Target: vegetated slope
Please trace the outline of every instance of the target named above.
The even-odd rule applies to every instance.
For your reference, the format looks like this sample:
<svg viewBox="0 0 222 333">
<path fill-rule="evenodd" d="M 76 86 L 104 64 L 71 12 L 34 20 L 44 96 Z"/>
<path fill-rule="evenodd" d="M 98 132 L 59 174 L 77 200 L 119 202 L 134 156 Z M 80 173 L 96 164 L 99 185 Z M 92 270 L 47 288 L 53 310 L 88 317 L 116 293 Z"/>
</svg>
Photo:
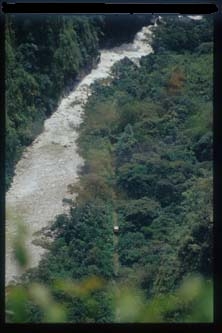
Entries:
<svg viewBox="0 0 222 333">
<path fill-rule="evenodd" d="M 185 276 L 196 272 L 208 278 L 212 278 L 212 229 L 213 223 L 212 200 L 213 183 L 212 178 L 212 95 L 213 42 L 212 23 L 210 19 L 198 22 L 170 19 L 155 29 L 153 45 L 155 53 L 143 58 L 140 69 L 126 61 L 115 67 L 116 78 L 110 87 L 97 86 L 88 106 L 88 124 L 85 120 L 81 144 L 87 161 L 86 175 L 89 179 L 95 173 L 103 178 L 102 185 L 114 188 L 116 196 L 114 205 L 118 213 L 120 229 L 119 238 L 119 250 L 120 267 L 118 280 L 125 285 L 135 283 L 144 290 L 148 298 L 172 291 L 177 287 Z M 165 318 L 169 321 L 183 321 L 186 311 L 181 304 L 182 308 Z M 104 175 L 103 171 L 108 152 L 111 157 L 114 173 L 114 177 Z M 100 152 L 101 159 L 95 157 Z M 176 26 L 180 33 L 176 34 Z"/>
<path fill-rule="evenodd" d="M 174 290 L 185 276 L 192 273 L 199 273 L 208 278 L 212 276 L 212 79 L 212 32 L 210 19 L 196 22 L 165 19 L 166 23 L 156 27 L 153 45 L 156 53 L 143 58 L 140 69 L 128 60 L 124 60 L 114 68 L 115 78 L 110 85 L 106 82 L 94 85 L 94 92 L 87 105 L 79 143 L 83 157 L 86 161 L 78 191 L 78 199 L 71 211 L 71 217 L 60 216 L 54 225 L 58 234 L 50 254 L 40 264 L 39 269 L 29 274 L 31 279 L 46 282 L 49 286 L 56 277 L 83 278 L 95 274 L 107 279 L 114 278 L 119 282 L 129 286 L 135 283 L 143 290 L 148 298 Z M 91 300 L 67 297 L 57 291 L 54 296 L 68 306 L 69 321 L 85 322 L 89 321 L 108 322 L 114 319 L 114 309 L 108 293 L 104 291 L 94 291 Z M 120 229 L 118 247 L 120 263 L 118 278 L 114 276 L 112 264 L 113 249 L 112 236 L 112 224 L 113 211 L 117 212 Z M 190 309 L 184 307 L 181 301 L 181 307 L 167 314 L 166 321 L 182 321 Z M 29 309 L 31 321 L 41 321 L 41 314 L 33 304 Z M 175 22 L 181 33 L 175 35 Z M 184 43 L 189 32 L 189 43 Z M 168 44 L 169 34 L 173 34 Z M 193 42 L 192 50 L 189 46 Z M 184 47 L 180 48 L 182 42 Z"/>
<path fill-rule="evenodd" d="M 119 79 L 115 84 L 114 93 L 124 91 L 124 97 L 117 108 L 121 119 L 112 134 L 117 139 L 114 148 L 117 190 L 120 194 L 118 204 L 120 227 L 119 253 L 122 266 L 121 280 L 130 280 L 129 276 L 140 284 L 149 296 L 172 290 L 187 273 L 199 273 L 210 278 L 212 274 L 212 225 L 213 220 L 212 203 L 212 68 L 212 26 L 209 20 L 196 23 L 182 22 L 172 19 L 166 24 L 159 26 L 154 34 L 154 48 L 157 52 L 143 59 L 140 71 L 132 66 L 119 67 Z M 181 33 L 175 35 L 175 25 Z M 110 88 L 109 95 L 113 96 Z M 170 33 L 172 36 L 168 44 Z M 183 41 L 187 39 L 187 44 Z"/>
</svg>

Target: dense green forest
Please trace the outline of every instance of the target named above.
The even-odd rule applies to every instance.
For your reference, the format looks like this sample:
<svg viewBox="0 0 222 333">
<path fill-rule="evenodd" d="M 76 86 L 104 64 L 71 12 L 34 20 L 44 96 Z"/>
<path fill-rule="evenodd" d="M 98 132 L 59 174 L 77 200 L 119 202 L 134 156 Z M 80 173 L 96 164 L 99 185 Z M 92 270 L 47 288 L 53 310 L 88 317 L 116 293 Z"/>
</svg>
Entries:
<svg viewBox="0 0 222 333">
<path fill-rule="evenodd" d="M 57 235 L 48 254 L 41 261 L 38 269 L 34 269 L 25 275 L 26 280 L 43 283 L 50 289 L 56 300 L 67 307 L 67 322 L 111 322 L 116 320 L 114 296 L 106 287 L 92 291 L 90 297 L 71 296 L 52 288 L 56 279 L 84 280 L 93 275 L 112 283 L 119 291 L 124 286 L 142 291 L 146 301 L 176 291 L 185 277 L 199 274 L 208 280 L 212 279 L 212 229 L 213 225 L 212 198 L 212 99 L 213 45 L 212 18 L 194 21 L 169 17 L 153 29 L 153 45 L 154 53 L 142 58 L 139 68 L 126 58 L 113 67 L 114 78 L 111 84 L 96 83 L 86 106 L 84 120 L 80 130 L 79 145 L 81 154 L 85 160 L 78 185 L 70 185 L 70 191 L 78 192 L 78 197 L 70 212 L 70 217 L 60 215 L 52 226 Z M 70 50 L 70 42 L 82 61 L 71 65 L 60 56 L 60 47 L 54 52 L 55 38 L 51 37 L 52 43 L 42 53 L 52 52 L 54 57 L 51 65 L 58 69 L 52 74 L 58 76 L 51 78 L 47 62 L 44 74 L 39 74 L 37 57 L 31 60 L 25 71 L 14 64 L 15 54 L 8 52 L 11 64 L 10 70 L 17 77 L 24 76 L 20 83 L 28 82 L 27 86 L 37 92 L 33 97 L 32 107 L 29 111 L 34 123 L 36 105 L 34 101 L 40 95 L 52 101 L 53 108 L 70 70 L 76 73 L 86 62 L 88 53 L 97 56 L 98 35 L 92 22 L 82 18 L 75 24 L 86 27 L 88 45 L 81 34 L 73 33 L 73 23 L 64 21 L 63 33 L 49 26 L 48 34 L 61 36 L 61 48 L 64 54 L 67 35 Z M 192 309 L 192 303 L 185 306 L 182 299 L 180 305 L 163 314 L 163 321 L 180 322 L 185 320 Z M 29 301 L 25 308 L 26 314 L 25 321 L 40 322 L 45 320 L 39 306 Z M 24 119 L 14 119 L 8 125 L 8 135 L 14 138 L 15 124 L 24 123 L 21 132 L 25 131 Z M 14 93 L 13 80 L 7 83 L 12 85 L 10 94 L 15 94 L 12 106 L 22 110 L 20 93 Z M 81 54 L 73 39 L 84 44 L 85 55 Z M 21 53 L 30 51 L 34 55 L 35 46 L 28 45 Z M 118 236 L 113 234 L 113 227 L 116 223 L 120 229 Z M 13 41 L 13 31 L 9 29 L 7 38 Z M 58 85 L 57 90 L 51 87 L 54 79 Z M 52 111 L 43 109 L 43 118 Z M 37 76 L 29 76 L 29 69 Z M 46 83 L 53 89 L 43 87 Z"/>
</svg>

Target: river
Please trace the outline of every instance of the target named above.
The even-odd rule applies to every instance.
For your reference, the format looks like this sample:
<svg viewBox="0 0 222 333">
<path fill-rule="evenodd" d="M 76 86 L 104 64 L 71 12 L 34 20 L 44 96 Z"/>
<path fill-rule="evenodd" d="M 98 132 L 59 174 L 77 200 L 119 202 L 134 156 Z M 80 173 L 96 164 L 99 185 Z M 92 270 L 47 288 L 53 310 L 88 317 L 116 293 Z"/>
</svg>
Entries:
<svg viewBox="0 0 222 333">
<path fill-rule="evenodd" d="M 82 80 L 68 96 L 63 98 L 57 109 L 50 118 L 45 121 L 43 131 L 25 151 L 16 166 L 15 173 L 12 184 L 6 195 L 6 285 L 12 281 L 16 281 L 23 271 L 18 267 L 13 255 L 12 248 L 12 241 L 16 234 L 17 230 L 16 226 L 19 221 L 23 222 L 27 230 L 27 232 L 25 244 L 29 258 L 29 262 L 27 268 L 36 267 L 42 256 L 47 250 L 41 246 L 33 244 L 33 241 L 41 237 L 42 229 L 50 226 L 57 214 L 68 213 L 69 207 L 62 199 L 75 200 L 75 195 L 69 193 L 68 189 L 68 185 L 78 181 L 78 172 L 85 162 L 79 154 L 76 141 L 78 137 L 78 129 L 83 119 L 84 107 L 91 93 L 91 84 L 98 80 L 107 78 L 111 76 L 111 69 L 114 64 L 125 57 L 131 60 L 138 66 L 140 58 L 152 52 L 149 42 L 152 33 L 151 26 L 144 27 L 136 35 L 133 42 L 126 44 L 107 50 L 100 50 L 101 56 L 100 61 L 97 66 L 86 76 Z"/>
</svg>

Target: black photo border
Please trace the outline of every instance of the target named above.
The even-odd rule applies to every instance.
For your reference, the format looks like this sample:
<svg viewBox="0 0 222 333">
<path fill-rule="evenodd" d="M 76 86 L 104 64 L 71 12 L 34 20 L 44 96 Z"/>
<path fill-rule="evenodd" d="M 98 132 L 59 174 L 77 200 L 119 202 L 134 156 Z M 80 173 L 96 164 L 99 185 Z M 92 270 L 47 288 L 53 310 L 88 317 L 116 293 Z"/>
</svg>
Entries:
<svg viewBox="0 0 222 333">
<path fill-rule="evenodd" d="M 104 1 L 93 1 L 88 0 L 76 1 L 72 0 L 60 1 L 19 1 L 2 2 L 0 10 L 0 124 L 0 150 L 1 154 L 0 163 L 0 214 L 1 218 L 0 231 L 0 260 L 1 265 L 0 274 L 0 281 L 1 285 L 0 292 L 0 332 L 33 332 L 77 332 L 77 333 L 94 331 L 98 333 L 121 332 L 141 332 L 154 333 L 159 332 L 174 333 L 187 333 L 192 332 L 201 333 L 222 332 L 222 263 L 220 257 L 222 253 L 222 225 L 221 221 L 222 211 L 222 117 L 222 6 L 222 0 L 164 0 Z M 190 323 L 170 324 L 166 323 L 122 324 L 74 324 L 15 324 L 5 323 L 5 211 L 5 169 L 4 165 L 5 157 L 5 70 L 4 43 L 4 33 L 5 21 L 4 12 L 18 13 L 57 13 L 66 13 L 85 14 L 90 13 L 158 13 L 204 14 L 214 12 L 214 97 L 213 106 L 214 110 L 213 117 L 214 147 L 214 166 L 213 170 L 214 174 L 213 180 L 214 192 L 214 225 L 213 229 L 214 245 L 214 323 Z"/>
</svg>

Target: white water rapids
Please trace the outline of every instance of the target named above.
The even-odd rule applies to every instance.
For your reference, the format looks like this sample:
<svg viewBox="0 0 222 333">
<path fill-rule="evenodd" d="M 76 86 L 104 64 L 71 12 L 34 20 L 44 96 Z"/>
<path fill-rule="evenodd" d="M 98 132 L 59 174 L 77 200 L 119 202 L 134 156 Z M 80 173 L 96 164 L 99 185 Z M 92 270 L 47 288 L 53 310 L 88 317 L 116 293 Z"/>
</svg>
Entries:
<svg viewBox="0 0 222 333">
<path fill-rule="evenodd" d="M 35 233 L 41 233 L 42 228 L 49 226 L 58 214 L 68 213 L 67 206 L 63 203 L 63 198 L 72 199 L 76 197 L 68 192 L 68 185 L 78 181 L 78 172 L 84 162 L 78 153 L 76 141 L 78 134 L 78 128 L 81 123 L 85 105 L 91 93 L 91 85 L 97 80 L 103 79 L 111 76 L 111 69 L 114 64 L 125 57 L 127 57 L 138 65 L 140 58 L 152 52 L 149 42 L 151 35 L 151 26 L 143 27 L 141 31 L 136 34 L 133 43 L 126 44 L 107 50 L 101 50 L 101 57 L 97 67 L 88 74 L 69 95 L 63 99 L 57 109 L 50 118 L 45 121 L 44 126 L 44 130 L 25 151 L 22 156 L 21 160 L 17 163 L 15 175 L 11 186 L 6 196 L 6 285 L 17 278 L 22 274 L 14 259 L 12 248 L 12 240 L 16 232 L 16 224 L 18 220 L 22 221 L 28 229 L 26 244 L 25 243 L 29 257 L 29 267 L 33 267 L 37 266 L 42 256 L 46 251 L 42 246 L 32 244 L 36 237 Z"/>
</svg>

